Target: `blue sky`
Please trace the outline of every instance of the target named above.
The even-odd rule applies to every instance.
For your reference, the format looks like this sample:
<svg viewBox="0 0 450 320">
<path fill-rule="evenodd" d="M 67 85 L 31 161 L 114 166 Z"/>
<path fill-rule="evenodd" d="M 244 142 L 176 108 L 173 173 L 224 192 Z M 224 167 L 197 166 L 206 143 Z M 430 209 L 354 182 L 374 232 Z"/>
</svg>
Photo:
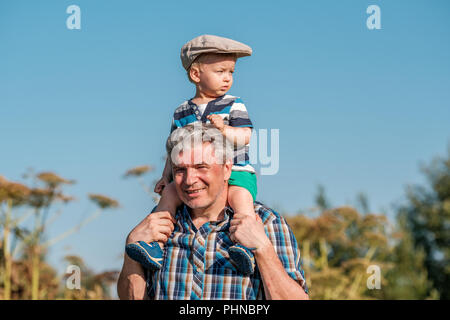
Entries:
<svg viewBox="0 0 450 320">
<path fill-rule="evenodd" d="M 450 136 L 450 5 L 448 1 L 354 1 L 161 1 L 18 1 L 0 2 L 0 174 L 13 181 L 23 181 L 21 176 L 29 166 L 38 171 L 52 171 L 78 182 L 64 190 L 79 200 L 65 207 L 61 218 L 52 225 L 48 236 L 58 235 L 95 210 L 85 195 L 90 192 L 105 194 L 119 200 L 123 207 L 109 211 L 74 235 L 52 247 L 49 254 L 50 261 L 62 274 L 67 266 L 61 259 L 65 254 L 79 254 L 93 270 L 119 269 L 125 236 L 153 207 L 153 202 L 134 180 L 123 180 L 122 174 L 134 165 L 153 164 L 157 172 L 145 178 L 148 184 L 160 174 L 163 164 L 161 160 L 173 110 L 184 100 L 193 96 L 194 88 L 187 80 L 179 58 L 180 47 L 187 41 L 201 34 L 213 34 L 235 39 L 252 46 L 254 55 L 238 60 L 233 87 L 229 93 L 243 98 L 256 129 L 280 129 L 280 166 L 277 175 L 260 177 L 258 181 L 258 199 L 267 204 L 293 213 L 313 206 L 318 183 L 324 185 L 332 205 L 354 204 L 358 192 L 367 193 L 372 211 L 392 214 L 392 205 L 403 200 L 406 184 L 425 183 L 418 166 L 438 155 L 445 155 Z M 81 8 L 81 30 L 68 30 L 66 8 L 74 3 Z M 374 3 L 381 8 L 381 30 L 368 30 L 366 8 Z"/>
</svg>

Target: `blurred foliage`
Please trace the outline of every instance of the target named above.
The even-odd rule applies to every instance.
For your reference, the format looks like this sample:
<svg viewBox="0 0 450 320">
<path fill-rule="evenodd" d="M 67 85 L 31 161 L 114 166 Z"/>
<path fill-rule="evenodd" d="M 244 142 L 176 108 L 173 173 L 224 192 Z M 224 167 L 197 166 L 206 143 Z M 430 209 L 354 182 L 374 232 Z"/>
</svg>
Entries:
<svg viewBox="0 0 450 320">
<path fill-rule="evenodd" d="M 142 166 L 137 166 L 126 171 L 124 175 L 124 178 L 131 177 L 139 177 L 147 173 L 148 172 L 154 171 L 154 169 L 152 166 L 146 165 L 140 165 Z"/>
<path fill-rule="evenodd" d="M 319 210 L 320 214 L 313 217 L 306 213 L 286 217 L 300 245 L 304 268 L 312 299 L 450 299 L 450 293 L 450 175 L 450 147 L 446 158 L 436 157 L 430 165 L 422 167 L 430 186 L 412 186 L 407 189 L 407 202 L 398 207 L 394 223 L 389 222 L 384 214 L 370 213 L 368 198 L 364 193 L 357 194 L 357 206 L 361 212 L 351 207 L 332 208 L 326 196 L 324 186 L 319 186 L 316 201 L 317 208 L 313 208 L 313 213 Z M 372 274 L 368 268 L 371 264 L 377 266 L 381 269 L 381 289 L 370 289 L 367 283 Z"/>
<path fill-rule="evenodd" d="M 110 208 L 115 208 L 119 207 L 119 202 L 113 199 L 106 196 L 101 195 L 97 194 L 89 194 L 89 198 L 94 202 L 101 208 L 103 209 Z"/>
<path fill-rule="evenodd" d="M 128 178 L 137 178 L 138 182 L 143 189 L 152 199 L 155 204 L 158 204 L 161 196 L 153 191 L 156 185 L 158 180 L 153 180 L 153 182 L 149 184 L 145 182 L 144 175 L 151 173 L 156 173 L 155 168 L 149 165 L 141 165 L 129 169 L 124 173 L 123 178 L 127 179 Z M 161 160 L 165 161 L 165 157 Z"/>
<path fill-rule="evenodd" d="M 378 265 L 383 271 L 392 268 L 392 264 L 386 259 L 392 252 L 392 248 L 388 245 L 389 229 L 385 216 L 373 214 L 362 215 L 352 207 L 341 207 L 333 209 L 325 209 L 315 218 L 310 218 L 305 215 L 299 215 L 286 218 L 294 233 L 300 246 L 303 262 L 311 297 L 313 299 L 358 299 L 374 297 L 367 289 L 366 280 L 368 276 L 366 270 L 371 265 Z M 324 189 L 320 190 L 322 200 L 324 198 Z"/>
<path fill-rule="evenodd" d="M 96 274 L 86 268 L 82 260 L 78 260 L 84 273 L 82 278 L 84 282 L 84 286 L 81 290 L 67 293 L 62 278 L 46 261 L 46 255 L 49 247 L 76 232 L 83 226 L 99 216 L 104 209 L 116 208 L 120 206 L 119 202 L 106 196 L 98 194 L 89 194 L 89 199 L 96 204 L 97 210 L 78 224 L 70 228 L 53 239 L 46 239 L 48 226 L 60 216 L 62 210 L 55 210 L 55 203 L 68 204 L 76 199 L 62 192 L 64 186 L 74 184 L 74 180 L 65 179 L 52 172 L 44 172 L 36 174 L 31 171 L 23 177 L 32 181 L 28 185 L 8 180 L 0 175 L 0 299 L 58 299 L 62 298 L 77 299 L 102 299 L 110 297 L 107 287 L 114 281 L 117 272 L 111 271 L 104 273 Z M 34 223 L 26 223 L 29 217 L 34 217 Z"/>
<path fill-rule="evenodd" d="M 433 288 L 428 288 L 429 294 L 436 290 L 439 294 L 441 299 L 450 300 L 450 145 L 447 151 L 447 158 L 438 157 L 434 158 L 429 165 L 422 166 L 422 171 L 425 175 L 429 184 L 428 186 L 412 186 L 408 188 L 407 193 L 408 203 L 399 208 L 399 217 L 407 230 L 411 233 L 411 245 L 412 249 L 421 253 L 424 257 L 424 264 L 426 268 L 428 279 L 432 282 Z"/>
<path fill-rule="evenodd" d="M 341 207 L 322 211 L 318 217 L 311 218 L 304 214 L 285 217 L 295 235 L 300 247 L 305 272 L 311 299 L 414 299 L 437 298 L 429 294 L 429 284 L 426 270 L 423 264 L 423 254 L 412 250 L 411 237 L 409 233 L 389 223 L 385 215 L 379 214 L 362 214 L 352 207 Z M 369 289 L 368 283 L 373 273 L 368 266 L 377 266 L 380 270 L 380 289 L 373 288 Z"/>
<path fill-rule="evenodd" d="M 118 275 L 118 271 L 115 270 L 102 272 L 97 274 L 87 267 L 81 257 L 71 255 L 73 256 L 66 256 L 65 259 L 70 265 L 75 265 L 80 268 L 81 280 L 80 289 L 68 289 L 64 287 L 63 295 L 65 300 L 89 300 L 110 299 L 111 297 L 110 289 L 117 281 Z M 71 275 L 66 274 L 64 278 L 66 280 Z"/>
</svg>

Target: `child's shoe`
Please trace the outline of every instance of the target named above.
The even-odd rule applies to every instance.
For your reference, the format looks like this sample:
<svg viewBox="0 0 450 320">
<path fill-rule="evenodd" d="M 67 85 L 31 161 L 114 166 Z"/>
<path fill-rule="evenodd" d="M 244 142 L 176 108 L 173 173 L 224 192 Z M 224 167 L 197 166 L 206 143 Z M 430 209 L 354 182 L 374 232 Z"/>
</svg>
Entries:
<svg viewBox="0 0 450 320">
<path fill-rule="evenodd" d="M 159 246 L 158 242 L 147 243 L 143 241 L 137 241 L 137 242 L 126 245 L 125 251 L 129 257 L 138 262 L 144 267 L 153 271 L 156 271 L 160 269 L 162 265 L 163 256 L 163 252 Z"/>
<path fill-rule="evenodd" d="M 241 245 L 237 244 L 230 247 L 228 251 L 229 255 L 231 259 L 236 265 L 238 269 L 242 274 L 247 275 L 254 273 L 255 265 L 255 261 L 253 253 L 247 248 Z"/>
</svg>

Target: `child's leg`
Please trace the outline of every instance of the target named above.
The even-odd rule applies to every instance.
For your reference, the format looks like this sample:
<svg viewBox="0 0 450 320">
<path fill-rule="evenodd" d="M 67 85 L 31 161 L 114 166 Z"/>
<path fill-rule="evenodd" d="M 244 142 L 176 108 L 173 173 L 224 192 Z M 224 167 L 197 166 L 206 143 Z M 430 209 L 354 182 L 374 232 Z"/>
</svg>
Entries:
<svg viewBox="0 0 450 320">
<path fill-rule="evenodd" d="M 161 197 L 156 209 L 155 208 L 155 212 L 163 211 L 167 211 L 175 218 L 176 211 L 177 207 L 181 205 L 182 202 L 178 196 L 178 195 L 175 188 L 174 182 L 172 182 L 167 185 L 164 188 L 161 194 Z M 158 242 L 158 243 L 162 250 L 163 246 L 164 248 L 164 243 L 160 242 Z"/>
<path fill-rule="evenodd" d="M 250 192 L 246 189 L 242 187 L 234 185 L 229 185 L 228 194 L 228 202 L 230 206 L 236 214 L 237 213 L 247 215 L 254 217 L 255 215 L 254 207 L 253 202 L 253 198 Z"/>
<path fill-rule="evenodd" d="M 253 203 L 253 197 L 251 193 L 246 189 L 242 187 L 235 185 L 229 185 L 228 196 L 228 203 L 236 214 L 238 213 L 253 217 L 254 218 L 256 214 L 255 213 Z M 250 248 L 247 248 L 239 244 L 235 244 L 229 248 L 228 252 L 232 261 L 234 261 L 237 267 L 238 271 L 246 275 L 254 273 L 255 263 L 254 256 Z"/>
<path fill-rule="evenodd" d="M 164 243 L 160 242 L 159 241 L 157 246 L 155 242 L 148 243 L 141 241 L 137 241 L 137 242 L 126 245 L 125 251 L 129 257 L 138 262 L 144 267 L 154 271 L 161 269 L 163 258 L 163 251 Z M 174 183 L 170 183 L 162 190 L 160 201 L 155 211 L 168 211 L 174 218 L 176 213 L 176 208 L 182 203 L 177 194 Z"/>
<path fill-rule="evenodd" d="M 170 183 L 164 187 L 163 191 L 162 191 L 160 200 L 155 211 L 167 211 L 171 213 L 172 217 L 175 217 L 176 209 L 180 204 L 181 206 L 181 201 L 178 196 L 174 183 L 175 182 Z"/>
</svg>

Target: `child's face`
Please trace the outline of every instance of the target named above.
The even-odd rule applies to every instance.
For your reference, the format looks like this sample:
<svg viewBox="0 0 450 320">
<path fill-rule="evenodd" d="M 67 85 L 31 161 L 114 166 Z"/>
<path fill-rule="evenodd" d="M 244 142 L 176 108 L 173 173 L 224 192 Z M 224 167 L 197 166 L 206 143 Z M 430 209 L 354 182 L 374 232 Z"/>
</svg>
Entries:
<svg viewBox="0 0 450 320">
<path fill-rule="evenodd" d="M 222 56 L 219 54 L 214 55 L 209 55 L 202 59 L 201 65 L 192 69 L 191 77 L 196 83 L 199 90 L 204 94 L 211 97 L 218 97 L 223 95 L 231 88 L 233 81 L 233 74 L 235 67 L 236 60 L 234 57 L 226 56 Z"/>
</svg>

